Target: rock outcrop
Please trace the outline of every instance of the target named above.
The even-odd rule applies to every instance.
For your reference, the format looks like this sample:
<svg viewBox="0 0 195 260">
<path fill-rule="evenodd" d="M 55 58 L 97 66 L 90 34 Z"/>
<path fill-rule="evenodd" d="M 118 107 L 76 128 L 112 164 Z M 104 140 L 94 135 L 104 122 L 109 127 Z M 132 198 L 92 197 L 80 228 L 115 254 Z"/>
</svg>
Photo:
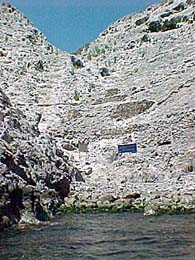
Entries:
<svg viewBox="0 0 195 260">
<path fill-rule="evenodd" d="M 29 124 L 23 112 L 13 107 L 7 96 L 0 90 L 0 106 L 1 122 L 0 129 L 1 133 L 0 146 L 0 193 L 1 197 L 0 204 L 0 228 L 21 221 L 25 221 L 48 220 L 55 212 L 60 203 L 68 195 L 71 181 L 74 176 L 71 171 L 71 167 L 68 161 L 62 150 L 56 146 L 55 142 L 52 136 L 40 134 L 37 128 Z"/>
<path fill-rule="evenodd" d="M 41 32 L 35 28 L 29 20 L 12 6 L 4 3 L 0 6 L 0 132 L 0 227 L 23 221 L 47 220 L 54 214 L 68 194 L 69 198 L 65 199 L 65 204 L 81 207 L 89 203 L 93 207 L 123 207 L 145 207 L 147 215 L 165 201 L 171 202 L 177 197 L 189 209 L 194 209 L 195 185 L 195 123 L 195 61 L 195 10 L 194 1 L 167 1 L 152 6 L 141 12 L 121 18 L 100 34 L 96 40 L 86 45 L 73 55 L 59 50 L 49 44 Z M 117 155 L 117 145 L 127 143 L 131 141 L 136 142 L 138 147 L 138 154 Z M 79 141 L 88 139 L 88 153 L 79 152 Z M 115 200 L 103 200 L 106 194 L 111 194 Z M 127 198 L 127 194 L 140 194 L 137 198 Z M 152 208 L 153 203 L 158 205 Z"/>
</svg>

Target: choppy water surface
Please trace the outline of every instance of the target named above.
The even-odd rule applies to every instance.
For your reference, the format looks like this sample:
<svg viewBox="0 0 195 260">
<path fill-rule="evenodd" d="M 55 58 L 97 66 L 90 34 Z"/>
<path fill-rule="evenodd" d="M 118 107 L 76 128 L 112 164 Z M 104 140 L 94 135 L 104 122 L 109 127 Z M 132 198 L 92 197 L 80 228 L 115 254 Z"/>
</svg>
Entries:
<svg viewBox="0 0 195 260">
<path fill-rule="evenodd" d="M 85 260 L 101 259 L 112 260 L 147 259 L 190 260 L 195 260 L 195 215 L 164 216 L 156 217 L 145 217 L 141 214 L 134 213 L 134 214 L 129 213 L 109 214 L 70 214 L 56 218 L 54 222 L 46 226 L 32 227 L 23 230 L 17 229 L 10 230 L 0 235 L 0 260 L 23 260 L 64 260 L 62 259 L 74 260 L 87 259 Z"/>
</svg>

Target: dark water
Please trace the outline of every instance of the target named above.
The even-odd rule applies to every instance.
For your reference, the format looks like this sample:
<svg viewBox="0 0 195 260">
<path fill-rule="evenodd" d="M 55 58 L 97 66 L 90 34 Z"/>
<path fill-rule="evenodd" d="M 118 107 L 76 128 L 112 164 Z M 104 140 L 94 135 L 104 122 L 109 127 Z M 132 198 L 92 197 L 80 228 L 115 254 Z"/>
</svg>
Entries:
<svg viewBox="0 0 195 260">
<path fill-rule="evenodd" d="M 148 259 L 189 260 L 195 260 L 195 215 L 188 215 L 151 217 L 145 217 L 141 214 L 134 213 L 134 214 L 129 213 L 109 214 L 70 214 L 56 218 L 54 222 L 46 226 L 32 227 L 23 230 L 19 229 L 14 229 L 10 230 L 4 234 L 0 234 L 0 260 L 23 260 L 61 260 L 66 259 L 70 260 L 91 259 L 111 260 Z"/>
</svg>

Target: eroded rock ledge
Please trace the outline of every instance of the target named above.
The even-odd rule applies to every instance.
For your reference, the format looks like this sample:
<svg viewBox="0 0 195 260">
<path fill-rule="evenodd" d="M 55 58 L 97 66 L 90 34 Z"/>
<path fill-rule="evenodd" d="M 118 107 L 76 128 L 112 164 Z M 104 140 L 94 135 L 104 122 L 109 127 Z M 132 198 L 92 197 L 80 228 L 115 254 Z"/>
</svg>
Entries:
<svg viewBox="0 0 195 260">
<path fill-rule="evenodd" d="M 178 214 L 191 213 L 195 213 L 195 200 L 193 184 L 192 177 L 188 176 L 189 182 L 189 187 L 183 187 L 185 186 L 182 180 L 173 179 L 171 183 L 143 183 L 141 184 L 131 183 L 130 188 L 124 192 L 125 188 L 121 189 L 121 192 L 116 193 L 116 191 L 110 192 L 99 191 L 92 189 L 92 191 L 84 192 L 81 187 L 86 184 L 76 183 L 77 189 L 74 187 L 72 192 L 70 192 L 69 196 L 64 199 L 64 204 L 61 205 L 61 210 L 67 212 L 97 212 L 102 211 L 121 212 L 126 211 L 137 212 L 142 212 L 146 215 L 158 215 L 166 213 L 171 214 L 177 213 Z M 75 191 L 78 189 L 79 187 L 79 191 Z"/>
</svg>

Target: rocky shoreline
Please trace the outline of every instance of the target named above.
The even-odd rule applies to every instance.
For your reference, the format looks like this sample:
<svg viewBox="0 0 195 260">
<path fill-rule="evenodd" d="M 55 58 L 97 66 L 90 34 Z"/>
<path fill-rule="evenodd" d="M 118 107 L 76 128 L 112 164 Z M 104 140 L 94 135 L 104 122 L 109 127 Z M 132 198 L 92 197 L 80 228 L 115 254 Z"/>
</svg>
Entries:
<svg viewBox="0 0 195 260">
<path fill-rule="evenodd" d="M 131 183 L 129 191 L 124 192 L 124 189 L 121 189 L 121 192 L 116 193 L 116 189 L 114 192 L 107 192 L 104 188 L 98 193 L 95 191 L 86 191 L 83 186 L 86 188 L 86 184 L 82 184 L 78 182 L 71 184 L 71 190 L 69 195 L 64 200 L 64 204 L 61 205 L 61 210 L 65 212 L 97 212 L 102 211 L 121 212 L 125 211 L 138 212 L 136 211 L 142 212 L 146 215 L 157 215 L 165 213 L 176 214 L 195 213 L 195 188 L 192 181 L 193 175 L 188 175 L 188 184 L 186 185 L 185 181 L 180 178 L 179 180 L 175 179 L 168 183 L 143 183 L 141 184 Z"/>
</svg>

